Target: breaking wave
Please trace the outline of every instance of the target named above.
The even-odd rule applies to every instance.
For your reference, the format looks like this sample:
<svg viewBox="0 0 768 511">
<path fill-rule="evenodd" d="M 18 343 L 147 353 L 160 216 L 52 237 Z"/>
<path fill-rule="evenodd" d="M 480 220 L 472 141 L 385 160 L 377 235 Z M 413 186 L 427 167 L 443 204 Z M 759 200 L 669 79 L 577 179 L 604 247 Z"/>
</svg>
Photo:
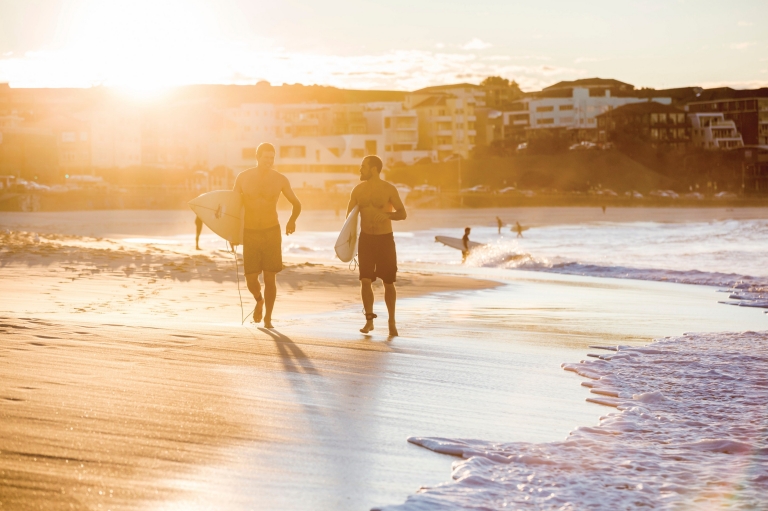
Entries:
<svg viewBox="0 0 768 511">
<path fill-rule="evenodd" d="M 401 505 L 383 507 L 382 511 L 475 510 L 518 508 L 566 511 L 581 509 L 604 510 L 631 509 L 763 509 L 768 489 L 768 362 L 768 332 L 747 333 L 693 334 L 660 340 L 645 347 L 612 346 L 590 356 L 596 359 L 562 367 L 587 379 L 581 384 L 590 389 L 590 401 L 616 410 L 602 417 L 598 426 L 579 427 L 563 441 L 538 444 L 440 438 L 408 438 L 410 442 L 441 453 L 464 457 L 453 465 L 452 482 L 421 490 Z"/>
</svg>

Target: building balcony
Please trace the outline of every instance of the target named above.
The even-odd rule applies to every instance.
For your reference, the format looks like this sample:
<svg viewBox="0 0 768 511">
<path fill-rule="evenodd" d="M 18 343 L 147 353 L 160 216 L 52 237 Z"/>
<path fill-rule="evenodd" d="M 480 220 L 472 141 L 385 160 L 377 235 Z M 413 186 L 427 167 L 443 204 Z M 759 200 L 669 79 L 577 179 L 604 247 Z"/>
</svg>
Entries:
<svg viewBox="0 0 768 511">
<path fill-rule="evenodd" d="M 453 134 L 454 134 L 452 129 L 439 129 L 441 130 L 436 130 L 435 134 L 438 136 L 453 136 Z"/>
</svg>

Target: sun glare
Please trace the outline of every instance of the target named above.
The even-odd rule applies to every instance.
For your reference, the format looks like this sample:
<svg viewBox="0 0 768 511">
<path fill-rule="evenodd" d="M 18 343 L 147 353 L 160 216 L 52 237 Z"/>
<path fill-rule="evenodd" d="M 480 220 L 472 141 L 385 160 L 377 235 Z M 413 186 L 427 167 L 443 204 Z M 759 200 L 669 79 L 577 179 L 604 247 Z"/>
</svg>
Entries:
<svg viewBox="0 0 768 511">
<path fill-rule="evenodd" d="M 209 3 L 177 0 L 154 1 L 134 0 L 130 2 L 109 2 L 91 1 L 83 2 L 76 13 L 69 45 L 69 49 L 84 57 L 72 65 L 84 67 L 80 71 L 86 74 L 95 67 L 99 70 L 98 82 L 121 89 L 139 98 L 152 97 L 172 86 L 191 82 L 197 78 L 195 68 L 196 59 L 208 53 L 216 35 L 215 19 L 209 15 Z"/>
</svg>

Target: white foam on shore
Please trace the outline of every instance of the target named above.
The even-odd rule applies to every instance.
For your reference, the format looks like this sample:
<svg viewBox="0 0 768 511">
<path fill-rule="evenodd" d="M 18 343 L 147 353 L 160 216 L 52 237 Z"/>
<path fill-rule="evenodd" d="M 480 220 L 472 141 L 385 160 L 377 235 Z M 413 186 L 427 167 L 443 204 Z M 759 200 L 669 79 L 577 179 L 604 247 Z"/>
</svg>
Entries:
<svg viewBox="0 0 768 511">
<path fill-rule="evenodd" d="M 616 408 L 594 427 L 578 427 L 564 441 L 541 444 L 511 443 L 440 438 L 408 438 L 410 442 L 435 451 L 465 458 L 453 464 L 452 482 L 421 490 L 401 505 L 382 507 L 382 511 L 457 509 L 536 509 L 557 510 L 678 509 L 682 510 L 737 509 L 765 509 L 768 484 L 768 332 L 698 334 L 664 339 L 642 348 L 614 347 L 598 352 L 594 360 L 562 366 L 588 379 L 582 384 L 591 390 L 591 401 Z"/>
</svg>

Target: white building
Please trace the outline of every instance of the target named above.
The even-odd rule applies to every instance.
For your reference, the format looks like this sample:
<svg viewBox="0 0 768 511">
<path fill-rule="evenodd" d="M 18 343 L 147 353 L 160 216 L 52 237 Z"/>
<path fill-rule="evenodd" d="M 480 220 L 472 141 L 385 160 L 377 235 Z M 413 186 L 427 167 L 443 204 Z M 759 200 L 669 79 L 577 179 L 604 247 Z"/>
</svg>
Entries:
<svg viewBox="0 0 768 511">
<path fill-rule="evenodd" d="M 505 112 L 504 130 L 527 124 L 528 135 L 535 136 L 537 130 L 558 129 L 572 131 L 574 140 L 597 140 L 597 116 L 610 110 L 632 103 L 646 102 L 650 100 L 663 104 L 670 105 L 673 100 L 669 97 L 654 97 L 645 92 L 635 91 L 632 85 L 610 79 L 591 78 L 580 80 L 560 82 L 519 101 L 524 105 L 521 111 Z"/>
<path fill-rule="evenodd" d="M 248 168 L 256 166 L 256 149 L 261 142 L 271 142 L 276 148 L 275 168 L 280 172 L 285 174 L 294 186 L 299 188 L 307 186 L 322 188 L 327 188 L 329 182 L 356 182 L 359 178 L 359 170 L 363 157 L 372 154 L 379 154 L 379 149 L 384 146 L 384 134 L 342 135 L 316 137 L 285 137 L 281 138 L 267 137 L 250 141 L 226 141 L 222 144 L 217 144 L 211 152 L 211 167 L 222 165 L 232 169 L 236 174 Z"/>
<path fill-rule="evenodd" d="M 94 111 L 86 116 L 90 122 L 91 142 L 91 165 L 96 168 L 122 168 L 142 165 L 142 143 L 141 116 L 137 111 L 130 109 L 122 110 L 106 110 Z"/>
<path fill-rule="evenodd" d="M 418 115 L 415 111 L 404 109 L 402 104 L 398 102 L 382 102 L 365 104 L 366 109 L 364 113 L 367 123 L 367 134 L 384 135 L 384 148 L 379 153 L 387 167 L 402 163 L 409 165 L 424 158 L 435 159 L 437 155 L 435 151 L 417 149 L 419 140 Z"/>
<path fill-rule="evenodd" d="M 723 113 L 694 113 L 689 115 L 692 133 L 691 138 L 694 147 L 709 149 L 732 149 L 744 146 L 742 135 L 739 133 L 734 121 L 725 119 Z"/>
</svg>

